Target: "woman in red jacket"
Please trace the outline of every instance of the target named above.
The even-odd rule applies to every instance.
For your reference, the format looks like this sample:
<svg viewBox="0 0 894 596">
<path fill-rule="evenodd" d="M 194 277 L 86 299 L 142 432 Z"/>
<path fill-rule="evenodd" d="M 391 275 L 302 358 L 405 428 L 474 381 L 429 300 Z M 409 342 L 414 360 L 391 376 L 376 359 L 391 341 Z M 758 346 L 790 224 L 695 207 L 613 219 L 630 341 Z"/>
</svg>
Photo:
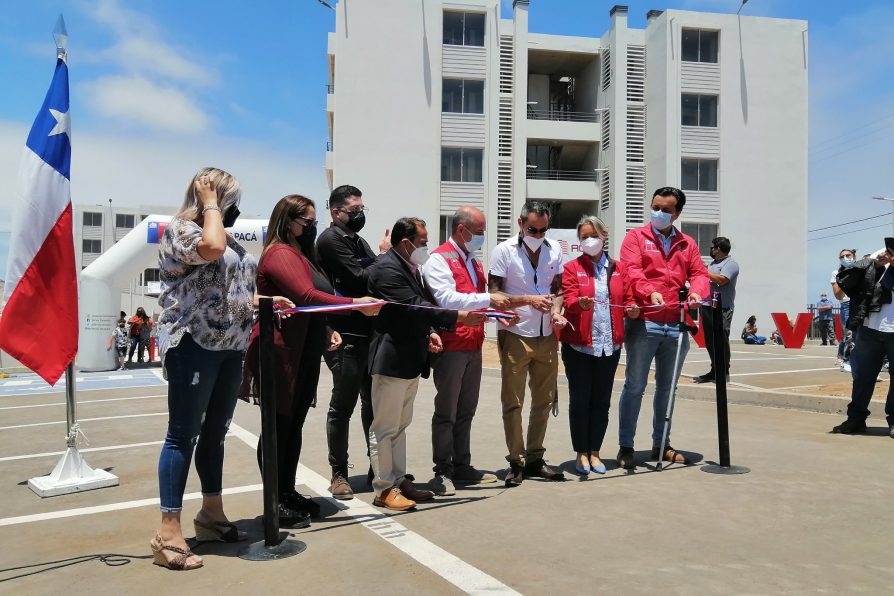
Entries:
<svg viewBox="0 0 894 596">
<path fill-rule="evenodd" d="M 310 407 L 315 406 L 322 354 L 327 349 L 336 349 L 341 342 L 340 336 L 327 328 L 325 315 L 301 313 L 282 319 L 273 337 L 276 355 L 277 446 L 280 524 L 284 527 L 307 527 L 311 517 L 319 514 L 319 505 L 295 491 L 296 470 L 301 450 L 303 424 Z M 308 198 L 298 195 L 289 195 L 279 201 L 272 212 L 257 272 L 257 291 L 259 295 L 288 297 L 297 306 L 326 305 L 377 302 L 375 298 L 351 298 L 335 296 L 332 286 L 318 265 L 314 243 L 317 223 L 314 203 Z M 243 397 L 258 397 L 258 358 L 259 330 L 257 320 L 253 327 L 246 358 Z M 360 309 L 365 315 L 375 315 L 382 306 L 376 305 Z M 262 456 L 261 445 L 259 440 L 258 459 L 260 465 Z"/>
<path fill-rule="evenodd" d="M 562 357 L 569 386 L 569 418 L 573 449 L 577 452 L 575 468 L 582 476 L 592 472 L 604 474 L 606 469 L 599 454 L 607 427 L 612 388 L 624 335 L 624 314 L 634 319 L 640 315 L 635 304 L 624 264 L 610 258 L 603 249 L 608 233 L 605 224 L 596 216 L 584 216 L 577 226 L 577 233 L 583 255 L 565 264 L 563 272 L 564 315 L 569 324 L 561 329 Z"/>
</svg>

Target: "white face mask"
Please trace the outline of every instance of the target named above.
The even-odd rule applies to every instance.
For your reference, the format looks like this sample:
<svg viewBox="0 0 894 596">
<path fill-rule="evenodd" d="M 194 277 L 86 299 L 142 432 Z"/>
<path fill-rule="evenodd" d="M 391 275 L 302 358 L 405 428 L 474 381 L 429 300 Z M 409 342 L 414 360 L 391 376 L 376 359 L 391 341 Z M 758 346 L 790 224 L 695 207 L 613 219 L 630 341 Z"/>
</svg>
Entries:
<svg viewBox="0 0 894 596">
<path fill-rule="evenodd" d="M 603 241 L 601 238 L 589 237 L 581 241 L 580 246 L 582 251 L 589 256 L 594 256 L 600 253 L 603 247 Z"/>
<path fill-rule="evenodd" d="M 475 252 L 483 246 L 485 241 L 485 235 L 475 235 L 474 233 L 469 241 L 464 241 L 464 245 L 466 249 L 469 253 Z"/>
<path fill-rule="evenodd" d="M 530 236 L 524 236 L 523 241 L 532 252 L 536 252 L 540 248 L 544 241 L 544 238 L 538 238 Z"/>
<path fill-rule="evenodd" d="M 428 247 L 415 247 L 409 258 L 410 262 L 418 266 L 424 266 L 429 258 L 429 252 Z"/>
</svg>

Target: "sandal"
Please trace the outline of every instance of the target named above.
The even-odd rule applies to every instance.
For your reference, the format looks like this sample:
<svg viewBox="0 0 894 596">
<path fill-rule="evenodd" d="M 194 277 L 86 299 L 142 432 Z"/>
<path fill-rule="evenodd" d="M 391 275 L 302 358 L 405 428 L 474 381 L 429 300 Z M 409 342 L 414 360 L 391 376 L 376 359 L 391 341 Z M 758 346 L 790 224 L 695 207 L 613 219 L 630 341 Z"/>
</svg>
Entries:
<svg viewBox="0 0 894 596">
<path fill-rule="evenodd" d="M 213 541 L 229 543 L 235 543 L 247 539 L 248 533 L 244 531 L 240 531 L 235 525 L 230 522 L 203 522 L 196 518 L 193 521 L 197 541 L 202 542 Z"/>
<path fill-rule="evenodd" d="M 153 563 L 171 570 L 189 570 L 201 568 L 204 564 L 203 560 L 190 550 L 170 545 L 165 544 L 158 532 L 150 543 L 150 547 L 154 556 Z M 177 553 L 177 556 L 168 561 L 163 552 L 166 550 Z M 190 557 L 197 557 L 200 562 L 189 564 L 187 562 Z"/>
</svg>

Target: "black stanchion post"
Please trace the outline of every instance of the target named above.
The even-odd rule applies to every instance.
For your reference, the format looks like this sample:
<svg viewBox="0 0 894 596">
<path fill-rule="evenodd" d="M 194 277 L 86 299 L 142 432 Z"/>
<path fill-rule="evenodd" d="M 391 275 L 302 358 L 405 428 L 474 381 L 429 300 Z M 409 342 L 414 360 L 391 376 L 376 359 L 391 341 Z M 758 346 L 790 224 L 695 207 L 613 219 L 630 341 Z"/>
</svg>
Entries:
<svg viewBox="0 0 894 596">
<path fill-rule="evenodd" d="M 248 560 L 273 560 L 285 558 L 298 554 L 307 549 L 304 542 L 281 537 L 279 530 L 278 499 L 279 494 L 276 449 L 277 438 L 276 433 L 275 358 L 273 332 L 275 315 L 272 298 L 259 298 L 259 354 L 262 461 L 263 496 L 264 512 L 263 516 L 264 540 L 253 543 L 239 557 Z"/>
<path fill-rule="evenodd" d="M 731 465 L 730 456 L 728 413 L 727 386 L 729 364 L 726 349 L 728 339 L 725 333 L 723 318 L 722 302 L 719 293 L 714 294 L 711 311 L 712 325 L 712 336 L 714 355 L 714 366 L 716 391 L 719 449 L 719 464 L 710 464 L 703 466 L 702 470 L 709 473 L 724 474 L 743 474 L 751 471 L 747 467 Z"/>
</svg>

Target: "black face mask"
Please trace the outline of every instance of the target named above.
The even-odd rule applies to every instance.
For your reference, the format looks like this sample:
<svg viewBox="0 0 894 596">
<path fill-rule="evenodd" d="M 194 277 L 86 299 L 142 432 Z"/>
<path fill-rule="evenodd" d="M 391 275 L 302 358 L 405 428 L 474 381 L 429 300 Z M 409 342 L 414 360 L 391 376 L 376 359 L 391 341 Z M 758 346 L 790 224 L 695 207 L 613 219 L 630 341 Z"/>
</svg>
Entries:
<svg viewBox="0 0 894 596">
<path fill-rule="evenodd" d="M 233 205 L 230 209 L 229 208 L 224 216 L 223 215 L 222 222 L 224 228 L 231 228 L 235 223 L 240 214 L 240 212 L 237 206 Z"/>
<path fill-rule="evenodd" d="M 350 230 L 355 233 L 359 232 L 364 226 L 366 221 L 365 214 L 362 210 L 357 212 L 353 212 L 347 213 L 349 219 L 345 226 Z"/>
<path fill-rule="evenodd" d="M 308 226 L 304 227 L 301 235 L 296 238 L 296 239 L 303 252 L 308 252 L 313 248 L 317 233 L 317 228 L 315 224 L 314 226 Z"/>
</svg>

